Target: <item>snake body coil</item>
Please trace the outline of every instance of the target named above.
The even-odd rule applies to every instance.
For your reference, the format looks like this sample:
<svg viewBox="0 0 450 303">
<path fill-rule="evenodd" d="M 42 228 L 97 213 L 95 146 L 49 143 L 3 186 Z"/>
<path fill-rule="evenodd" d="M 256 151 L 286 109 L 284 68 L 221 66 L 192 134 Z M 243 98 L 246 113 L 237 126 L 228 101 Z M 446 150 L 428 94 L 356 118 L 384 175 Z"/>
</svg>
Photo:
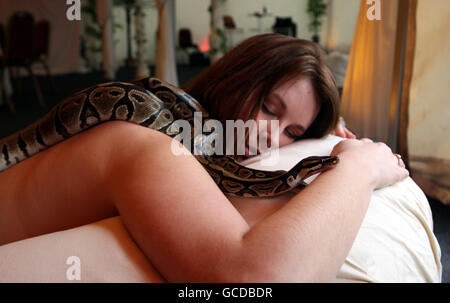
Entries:
<svg viewBox="0 0 450 303">
<path fill-rule="evenodd" d="M 97 85 L 83 90 L 64 100 L 53 108 L 49 113 L 39 120 L 26 128 L 10 136 L 0 140 L 0 172 L 56 144 L 96 125 L 107 121 L 120 120 L 127 121 L 162 132 L 172 137 L 179 135 L 179 129 L 174 122 L 178 119 L 184 119 L 194 126 L 194 112 L 202 112 L 202 117 L 205 121 L 209 119 L 208 114 L 199 103 L 182 90 L 154 78 L 143 78 L 129 83 L 121 82 L 114 82 Z M 254 197 L 267 197 L 279 195 L 306 185 L 304 180 L 312 175 L 333 167 L 338 163 L 338 157 L 310 157 L 301 161 L 294 167 L 288 171 L 264 171 L 247 168 L 239 164 L 232 157 L 202 154 L 195 156 L 224 193 L 237 196 Z M 209 138 L 205 135 L 202 140 L 206 142 Z"/>
</svg>

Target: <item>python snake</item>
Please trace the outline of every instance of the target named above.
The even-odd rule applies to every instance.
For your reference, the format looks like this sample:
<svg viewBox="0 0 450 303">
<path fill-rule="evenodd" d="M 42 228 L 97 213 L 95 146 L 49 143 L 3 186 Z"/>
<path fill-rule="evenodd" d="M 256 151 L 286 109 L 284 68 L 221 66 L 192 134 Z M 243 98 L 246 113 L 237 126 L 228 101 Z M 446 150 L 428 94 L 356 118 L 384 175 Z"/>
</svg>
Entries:
<svg viewBox="0 0 450 303">
<path fill-rule="evenodd" d="M 0 172 L 58 143 L 94 126 L 108 121 L 119 120 L 127 121 L 162 132 L 173 138 L 179 133 L 179 129 L 174 122 L 178 119 L 184 119 L 194 126 L 194 112 L 200 112 L 204 121 L 210 119 L 205 109 L 194 99 L 181 89 L 155 78 L 147 77 L 129 82 L 113 82 L 93 86 L 77 93 L 59 103 L 47 114 L 41 119 L 22 130 L 0 140 Z M 333 156 L 311 157 L 304 159 L 288 171 L 265 171 L 251 169 L 241 165 L 230 156 L 210 155 L 203 152 L 198 155 L 194 155 L 225 194 L 248 197 L 265 197 L 276 196 L 306 186 L 305 179 L 313 175 L 338 165 L 339 158 Z M 211 135 L 203 135 L 201 140 L 206 146 Z"/>
</svg>

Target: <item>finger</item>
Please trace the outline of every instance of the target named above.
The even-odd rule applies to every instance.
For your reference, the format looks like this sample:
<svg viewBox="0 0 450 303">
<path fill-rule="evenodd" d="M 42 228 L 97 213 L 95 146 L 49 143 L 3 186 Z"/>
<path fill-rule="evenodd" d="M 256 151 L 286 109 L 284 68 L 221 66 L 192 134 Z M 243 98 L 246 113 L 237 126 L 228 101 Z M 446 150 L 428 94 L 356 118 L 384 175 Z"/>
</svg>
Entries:
<svg viewBox="0 0 450 303">
<path fill-rule="evenodd" d="M 410 174 L 409 171 L 405 168 L 401 168 L 400 176 L 402 176 L 399 178 L 404 179 L 406 178 L 409 177 Z"/>
<path fill-rule="evenodd" d="M 335 129 L 335 135 L 341 137 L 346 138 L 344 129 L 343 129 L 342 125 L 338 124 Z"/>
<path fill-rule="evenodd" d="M 402 158 L 401 159 L 401 155 L 397 154 L 393 154 L 395 157 L 397 161 L 398 166 L 402 168 L 405 168 L 406 167 L 404 162 Z"/>
<path fill-rule="evenodd" d="M 360 141 L 369 143 L 373 143 L 373 140 L 372 140 L 368 138 L 364 138 L 360 139 Z"/>
<path fill-rule="evenodd" d="M 347 138 L 354 139 L 356 138 L 356 134 L 355 136 L 351 131 L 346 128 L 345 127 L 346 136 Z"/>
</svg>

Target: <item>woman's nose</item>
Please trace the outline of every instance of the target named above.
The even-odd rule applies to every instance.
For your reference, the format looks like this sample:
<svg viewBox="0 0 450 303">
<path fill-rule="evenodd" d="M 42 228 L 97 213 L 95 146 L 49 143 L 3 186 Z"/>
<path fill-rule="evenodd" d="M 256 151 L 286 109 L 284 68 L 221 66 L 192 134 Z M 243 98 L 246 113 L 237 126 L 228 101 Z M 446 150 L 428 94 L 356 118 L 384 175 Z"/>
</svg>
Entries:
<svg viewBox="0 0 450 303">
<path fill-rule="evenodd" d="M 278 120 L 278 126 L 277 124 L 275 128 L 270 128 L 268 132 L 268 137 L 272 139 L 272 146 L 275 147 L 281 147 L 291 143 L 293 139 L 286 135 L 285 132 L 287 128 L 291 125 L 292 121 L 288 120 L 290 119 L 284 119 L 282 118 Z"/>
<path fill-rule="evenodd" d="M 267 144 L 268 148 L 275 148 L 279 147 L 280 139 L 280 137 L 282 133 L 282 125 L 281 125 L 279 120 L 271 120 L 267 130 Z"/>
</svg>

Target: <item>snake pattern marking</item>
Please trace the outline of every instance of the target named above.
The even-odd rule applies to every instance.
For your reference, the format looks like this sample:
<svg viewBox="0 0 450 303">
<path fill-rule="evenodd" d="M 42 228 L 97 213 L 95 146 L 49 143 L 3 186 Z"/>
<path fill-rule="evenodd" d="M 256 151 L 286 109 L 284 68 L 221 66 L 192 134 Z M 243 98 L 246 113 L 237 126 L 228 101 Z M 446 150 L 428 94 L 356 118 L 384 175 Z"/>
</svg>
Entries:
<svg viewBox="0 0 450 303">
<path fill-rule="evenodd" d="M 41 119 L 22 130 L 0 140 L 0 172 L 62 141 L 103 122 L 118 120 L 127 121 L 162 132 L 173 138 L 181 132 L 174 122 L 178 119 L 184 119 L 194 126 L 194 112 L 201 112 L 203 121 L 210 119 L 205 109 L 194 99 L 181 89 L 155 78 L 147 77 L 129 82 L 113 82 L 96 85 L 81 91 L 62 101 Z M 225 194 L 248 197 L 265 197 L 276 196 L 292 190 L 297 190 L 307 185 L 304 180 L 310 176 L 336 166 L 339 159 L 333 156 L 311 157 L 304 159 L 288 171 L 264 171 L 251 169 L 241 165 L 229 156 L 210 155 L 203 152 L 198 155 L 194 155 L 213 179 L 218 186 Z M 201 141 L 204 147 L 210 142 L 212 134 L 208 135 L 203 134 Z"/>
</svg>

